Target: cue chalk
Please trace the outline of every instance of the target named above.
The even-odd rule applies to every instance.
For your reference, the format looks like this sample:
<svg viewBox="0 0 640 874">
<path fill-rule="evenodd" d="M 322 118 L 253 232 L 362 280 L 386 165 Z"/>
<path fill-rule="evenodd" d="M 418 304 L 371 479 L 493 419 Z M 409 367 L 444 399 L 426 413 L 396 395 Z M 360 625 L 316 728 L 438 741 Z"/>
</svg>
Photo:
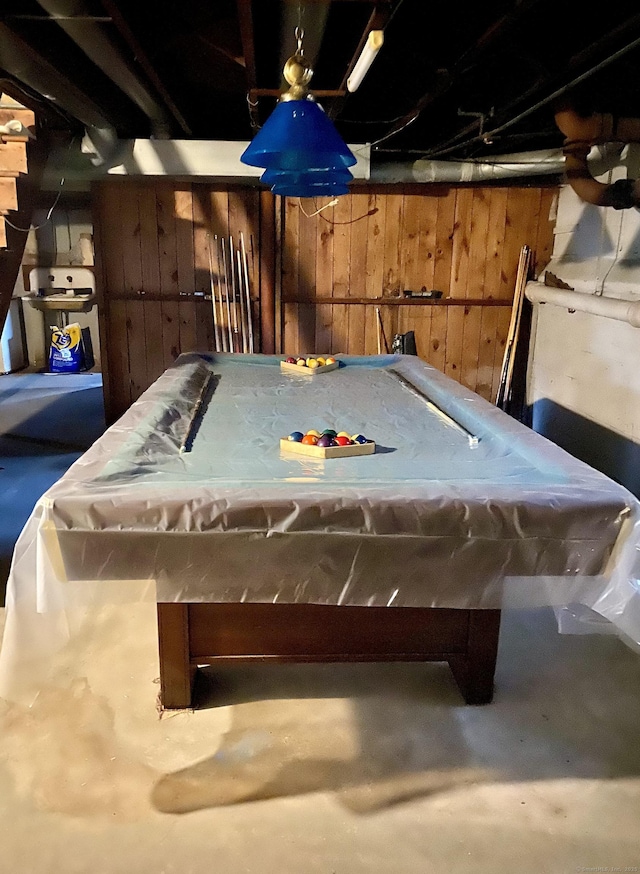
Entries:
<svg viewBox="0 0 640 874">
<path fill-rule="evenodd" d="M 470 448 L 474 448 L 478 446 L 480 438 L 472 433 L 446 413 L 439 407 L 425 394 L 408 380 L 395 371 L 390 371 L 399 381 L 399 382 L 413 394 L 425 403 L 427 407 L 448 425 L 463 434 L 467 437 Z"/>
</svg>

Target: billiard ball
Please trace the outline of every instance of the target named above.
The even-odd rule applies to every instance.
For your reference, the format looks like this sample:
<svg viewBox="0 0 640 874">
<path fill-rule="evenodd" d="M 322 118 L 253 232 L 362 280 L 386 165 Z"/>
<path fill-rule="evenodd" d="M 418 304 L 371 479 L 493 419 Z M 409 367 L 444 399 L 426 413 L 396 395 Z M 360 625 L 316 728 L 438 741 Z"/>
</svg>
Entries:
<svg viewBox="0 0 640 874">
<path fill-rule="evenodd" d="M 290 441 L 295 442 L 301 442 L 303 438 L 303 433 L 298 431 L 294 431 L 289 435 L 287 439 Z"/>
<path fill-rule="evenodd" d="M 317 445 L 324 448 L 329 447 L 335 444 L 334 438 L 330 434 L 326 433 L 320 436 L 317 440 Z"/>
<path fill-rule="evenodd" d="M 306 361 L 306 365 L 311 369 L 316 369 L 319 365 L 317 359 L 313 358 L 308 358 Z"/>
<path fill-rule="evenodd" d="M 300 366 L 306 366 L 306 360 L 302 358 L 298 358 L 295 363 Z"/>
<path fill-rule="evenodd" d="M 322 435 L 328 435 L 332 437 L 333 438 L 337 436 L 336 431 L 332 429 L 327 429 L 323 430 Z"/>
<path fill-rule="evenodd" d="M 344 431 L 340 431 L 342 432 L 338 432 L 337 436 L 350 438 L 349 439 L 351 440 L 351 438 L 348 432 Z"/>
<path fill-rule="evenodd" d="M 315 436 L 316 437 L 321 437 L 320 432 L 314 429 L 311 429 L 306 432 L 307 435 Z"/>
<path fill-rule="evenodd" d="M 323 366 L 327 363 L 326 362 L 325 358 L 321 356 L 317 356 L 316 360 L 317 360 L 319 366 Z"/>
<path fill-rule="evenodd" d="M 325 365 L 334 364 L 336 360 L 331 356 L 330 356 L 325 359 Z"/>
<path fill-rule="evenodd" d="M 363 444 L 370 442 L 368 439 L 361 434 L 357 434 L 352 436 L 352 439 L 354 443 Z"/>
<path fill-rule="evenodd" d="M 334 438 L 337 445 L 342 446 L 351 445 L 352 440 L 348 437 L 339 435 Z"/>
<path fill-rule="evenodd" d="M 316 445 L 319 438 L 313 434 L 309 433 L 302 438 L 301 443 L 307 445 Z"/>
<path fill-rule="evenodd" d="M 296 359 L 290 356 L 285 359 L 285 362 L 289 364 L 294 364 L 296 363 Z"/>
</svg>

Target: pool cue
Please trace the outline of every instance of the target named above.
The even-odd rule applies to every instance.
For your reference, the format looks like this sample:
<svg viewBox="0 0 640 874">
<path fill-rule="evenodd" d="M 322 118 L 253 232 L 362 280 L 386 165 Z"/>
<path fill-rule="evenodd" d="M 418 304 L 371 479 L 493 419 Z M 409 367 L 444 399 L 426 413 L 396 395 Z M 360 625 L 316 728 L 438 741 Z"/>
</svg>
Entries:
<svg viewBox="0 0 640 874">
<path fill-rule="evenodd" d="M 426 406 L 448 425 L 466 436 L 470 447 L 475 447 L 478 445 L 480 438 L 471 432 L 446 413 L 431 400 L 430 398 L 407 379 L 394 370 L 391 370 L 390 373 L 398 379 L 401 384 L 426 404 Z"/>
<path fill-rule="evenodd" d="M 220 329 L 222 351 L 229 351 L 225 334 L 224 325 L 224 309 L 222 283 L 221 272 L 220 251 L 217 234 L 215 236 L 217 267 L 217 280 L 220 315 L 219 321 Z"/>
<path fill-rule="evenodd" d="M 500 380 L 496 400 L 496 406 L 504 409 L 510 389 L 510 380 L 513 370 L 514 342 L 519 328 L 524 290 L 529 269 L 530 249 L 525 245 L 521 249 L 517 272 L 510 322 L 503 358 Z"/>
<path fill-rule="evenodd" d="M 381 336 L 384 343 L 385 351 L 388 355 L 389 351 L 389 348 L 386 336 L 382 319 L 381 314 L 380 308 L 376 308 L 376 312 L 378 321 L 378 354 L 381 354 Z"/>
<path fill-rule="evenodd" d="M 211 247 L 212 243 L 211 236 L 208 234 L 208 254 L 210 277 L 210 285 L 212 305 L 212 310 L 214 330 L 215 351 L 217 352 L 221 351 L 221 341 L 217 315 L 217 307 L 213 274 L 213 263 Z"/>
<path fill-rule="evenodd" d="M 242 291 L 242 286 L 241 279 L 242 275 L 241 254 L 240 250 L 236 250 L 238 284 L 239 288 L 239 295 L 241 319 L 242 343 L 244 353 L 248 353 L 247 336 L 247 331 L 245 307 Z"/>
<path fill-rule="evenodd" d="M 254 350 L 253 322 L 252 313 L 252 303 L 250 293 L 248 270 L 248 265 L 247 254 L 245 246 L 243 233 L 241 231 L 240 236 L 240 241 L 243 261 L 244 281 L 244 288 L 246 299 L 247 320 L 249 339 L 249 352 L 253 354 Z"/>
<path fill-rule="evenodd" d="M 228 279 L 225 248 L 223 240 L 221 239 L 222 262 L 225 287 L 225 295 L 227 315 L 228 340 L 229 350 L 227 351 L 234 352 L 231 318 L 231 311 L 229 293 Z"/>
<path fill-rule="evenodd" d="M 530 269 L 531 257 L 531 249 L 527 246 L 523 246 L 523 266 L 520 278 L 520 290 L 514 330 L 511 343 L 511 347 L 507 372 L 505 400 L 505 405 L 512 403 L 512 385 L 516 354 L 520 335 L 523 308 L 525 300 L 525 291 Z"/>
<path fill-rule="evenodd" d="M 231 278 L 232 296 L 233 306 L 232 304 L 233 322 L 234 343 L 233 352 L 240 352 L 240 337 L 238 329 L 238 318 L 236 293 L 234 273 L 233 240 L 232 236 L 229 236 L 228 240 L 229 246 L 229 271 Z"/>
</svg>

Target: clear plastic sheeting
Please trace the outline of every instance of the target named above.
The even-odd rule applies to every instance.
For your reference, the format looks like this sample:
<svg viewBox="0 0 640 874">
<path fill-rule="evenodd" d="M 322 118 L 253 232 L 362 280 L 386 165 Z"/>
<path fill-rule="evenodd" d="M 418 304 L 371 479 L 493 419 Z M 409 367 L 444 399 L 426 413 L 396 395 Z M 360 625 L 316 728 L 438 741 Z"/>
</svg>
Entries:
<svg viewBox="0 0 640 874">
<path fill-rule="evenodd" d="M 487 608 L 583 605 L 612 623 L 622 635 L 640 642 L 639 570 L 640 504 L 625 489 L 574 458 L 414 356 L 339 357 L 341 368 L 315 377 L 282 371 L 275 355 L 182 355 L 39 501 L 16 546 L 7 595 L 7 629 L 0 661 L 0 694 L 8 695 L 21 668 L 56 650 L 74 634 L 72 616 L 87 616 L 97 604 L 153 596 L 159 601 L 309 603 L 334 605 Z M 313 428 L 361 433 L 377 443 L 374 455 L 324 460 L 280 452 L 279 440 L 293 431 Z"/>
</svg>

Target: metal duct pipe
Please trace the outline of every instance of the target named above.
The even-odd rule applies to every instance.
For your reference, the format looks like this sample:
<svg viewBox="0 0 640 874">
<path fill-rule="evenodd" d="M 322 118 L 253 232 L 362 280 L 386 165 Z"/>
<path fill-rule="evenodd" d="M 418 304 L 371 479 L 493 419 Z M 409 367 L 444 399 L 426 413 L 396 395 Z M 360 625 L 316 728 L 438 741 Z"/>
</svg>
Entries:
<svg viewBox="0 0 640 874">
<path fill-rule="evenodd" d="M 549 287 L 540 282 L 528 282 L 525 291 L 526 297 L 533 303 L 547 303 L 565 308 L 626 322 L 635 327 L 640 328 L 640 300 L 635 301 L 620 299 Z"/>
<path fill-rule="evenodd" d="M 110 121 L 104 114 L 101 108 L 73 83 L 2 22 L 0 22 L 0 65 L 10 76 L 73 116 L 87 127 L 103 130 L 111 130 L 116 137 Z"/>
<path fill-rule="evenodd" d="M 610 206 L 616 209 L 624 209 L 640 206 L 640 180 L 622 179 L 610 184 L 601 183 L 594 179 L 589 170 L 587 159 L 592 146 L 609 142 L 620 143 L 640 142 L 640 118 L 617 118 L 610 114 L 596 114 L 584 119 L 571 109 L 563 109 L 555 113 L 556 124 L 565 137 L 563 150 L 566 157 L 566 166 L 565 171 L 567 180 L 576 193 L 582 200 L 601 207 Z"/>
<path fill-rule="evenodd" d="M 90 20 L 92 11 L 83 0 L 38 0 L 39 3 L 97 67 L 101 69 L 131 100 L 149 119 L 152 125 L 152 135 L 161 138 L 169 138 L 171 134 L 172 122 L 166 110 L 155 98 L 143 82 L 139 79 L 105 31 L 101 23 Z M 84 16 L 75 22 L 73 16 Z"/>
<path fill-rule="evenodd" d="M 414 182 L 423 183 L 470 182 L 544 175 L 562 174 L 565 166 L 565 159 L 560 149 L 543 151 L 508 154 L 486 158 L 481 161 L 443 161 L 422 159 L 409 163 L 386 163 L 378 165 L 372 165 L 370 182 L 399 183 Z"/>
</svg>

